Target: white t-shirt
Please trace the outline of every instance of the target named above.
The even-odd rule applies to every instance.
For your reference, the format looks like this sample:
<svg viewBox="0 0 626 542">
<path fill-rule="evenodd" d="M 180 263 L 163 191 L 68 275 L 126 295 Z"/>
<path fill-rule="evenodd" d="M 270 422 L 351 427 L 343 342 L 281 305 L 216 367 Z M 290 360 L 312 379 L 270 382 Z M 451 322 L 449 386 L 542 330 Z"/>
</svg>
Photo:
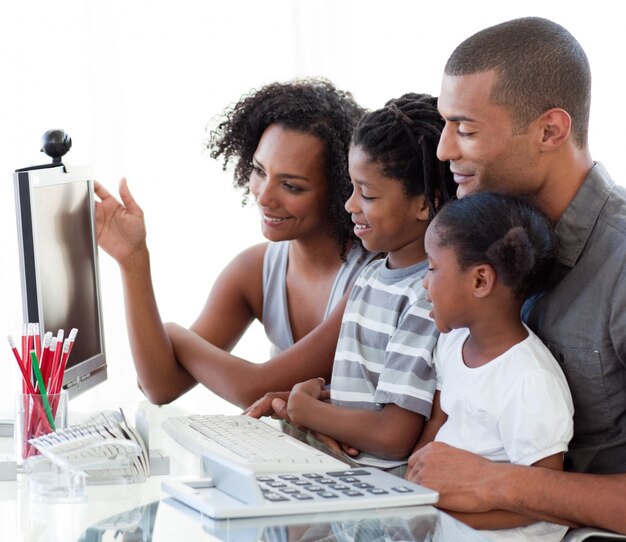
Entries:
<svg viewBox="0 0 626 542">
<path fill-rule="evenodd" d="M 440 398 L 442 410 L 448 415 L 448 419 L 437 434 L 436 439 L 483 456 L 494 461 L 505 461 L 528 466 L 541 459 L 566 450 L 573 433 L 573 403 L 566 380 L 558 364 L 547 348 L 534 333 L 527 328 L 529 336 L 495 359 L 478 368 L 469 368 L 463 363 L 462 348 L 470 330 L 460 329 L 440 336 L 433 355 L 437 376 L 437 388 L 441 390 Z"/>
<path fill-rule="evenodd" d="M 566 380 L 557 362 L 547 348 L 531 330 L 526 328 L 529 334 L 527 338 L 493 360 L 478 368 L 468 368 L 463 361 L 462 348 L 469 334 L 469 329 L 459 329 L 440 336 L 433 355 L 442 410 L 449 416 L 437 434 L 435 440 L 478 454 L 491 460 L 526 465 L 531 465 L 543 458 L 566 451 L 573 434 L 573 403 Z M 540 540 L 544 542 L 561 540 L 568 528 L 550 523 L 540 522 L 524 527 L 494 531 L 481 531 L 492 540 L 521 541 Z"/>
</svg>

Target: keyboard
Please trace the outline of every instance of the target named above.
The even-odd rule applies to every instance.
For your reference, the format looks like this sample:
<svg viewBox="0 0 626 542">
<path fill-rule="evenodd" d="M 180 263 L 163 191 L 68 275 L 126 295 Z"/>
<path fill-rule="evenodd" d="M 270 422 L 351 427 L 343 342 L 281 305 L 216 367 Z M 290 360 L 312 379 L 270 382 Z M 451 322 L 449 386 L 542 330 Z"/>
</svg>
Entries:
<svg viewBox="0 0 626 542">
<path fill-rule="evenodd" d="M 162 424 L 163 429 L 176 441 L 193 454 L 224 457 L 257 473 L 269 472 L 280 473 L 303 471 L 342 470 L 350 467 L 349 462 L 337 459 L 283 432 L 277 427 L 270 425 L 262 420 L 243 415 L 193 415 L 189 416 L 167 418 Z"/>
<path fill-rule="evenodd" d="M 176 499 L 212 518 L 242 518 L 371 509 L 432 504 L 438 501 L 438 493 L 376 468 L 344 468 L 340 470 L 308 471 L 285 473 L 255 473 L 237 463 L 231 463 L 223 457 L 203 455 L 203 465 L 207 478 L 167 479 L 162 482 L 162 489 Z"/>
</svg>

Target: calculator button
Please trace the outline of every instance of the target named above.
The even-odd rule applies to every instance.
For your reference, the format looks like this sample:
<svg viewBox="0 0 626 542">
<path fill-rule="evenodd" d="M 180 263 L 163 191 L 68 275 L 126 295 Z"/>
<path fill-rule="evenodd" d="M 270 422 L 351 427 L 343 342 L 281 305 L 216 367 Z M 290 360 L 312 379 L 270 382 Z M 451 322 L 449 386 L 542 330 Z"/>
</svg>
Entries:
<svg viewBox="0 0 626 542">
<path fill-rule="evenodd" d="M 283 493 L 288 494 L 295 494 L 300 492 L 299 488 L 287 487 L 286 488 L 282 488 L 279 490 Z"/>
<path fill-rule="evenodd" d="M 312 485 L 310 486 L 303 486 L 303 488 L 311 492 L 315 492 L 314 493 L 326 491 L 323 487 Z"/>
<path fill-rule="evenodd" d="M 275 479 L 271 476 L 260 475 L 262 476 L 256 476 L 257 481 L 262 482 L 267 482 L 272 481 Z"/>
<path fill-rule="evenodd" d="M 385 490 L 381 488 L 372 487 L 367 489 L 367 492 L 371 494 L 378 495 L 387 494 L 389 493 Z"/>
<path fill-rule="evenodd" d="M 299 500 L 309 500 L 313 499 L 313 496 L 302 493 L 296 493 L 292 495 L 292 498 Z"/>
<path fill-rule="evenodd" d="M 283 475 L 279 475 L 278 478 L 289 481 L 296 480 L 298 479 L 298 476 L 293 474 L 287 474 Z"/>
<path fill-rule="evenodd" d="M 286 501 L 290 500 L 289 499 L 279 494 L 275 493 L 266 493 L 264 496 L 266 500 L 273 502 Z"/>
<path fill-rule="evenodd" d="M 320 497 L 325 498 L 336 498 L 339 496 L 336 494 L 331 492 L 326 491 L 316 494 Z"/>
<path fill-rule="evenodd" d="M 357 496 L 361 496 L 364 494 L 360 492 L 355 490 L 345 490 L 347 491 L 343 491 L 343 494 L 347 496 L 353 497 Z"/>
<path fill-rule="evenodd" d="M 359 481 L 358 478 L 356 478 L 352 476 L 348 476 L 344 477 L 340 477 L 340 479 L 342 482 L 349 483 L 355 483 Z"/>
<path fill-rule="evenodd" d="M 397 492 L 400 493 L 406 493 L 413 492 L 413 490 L 412 489 L 405 486 L 397 486 L 391 488 L 392 490 Z"/>
<path fill-rule="evenodd" d="M 362 482 L 361 482 L 354 484 L 354 487 L 361 489 L 367 489 L 375 487 L 371 484 L 366 483 Z"/>
<path fill-rule="evenodd" d="M 336 484 L 329 485 L 328 487 L 334 490 L 341 491 L 347 490 L 351 488 L 350 487 L 345 485 L 336 483 Z"/>
<path fill-rule="evenodd" d="M 286 483 L 278 481 L 270 481 L 266 483 L 267 486 L 273 488 L 277 488 L 286 487 Z"/>
<path fill-rule="evenodd" d="M 302 476 L 306 478 L 313 479 L 323 478 L 323 476 L 321 474 L 317 473 L 304 473 Z"/>
<path fill-rule="evenodd" d="M 370 472 L 363 469 L 358 469 L 354 470 L 336 471 L 325 473 L 329 476 L 339 477 L 346 476 L 358 476 L 371 475 Z"/>
</svg>

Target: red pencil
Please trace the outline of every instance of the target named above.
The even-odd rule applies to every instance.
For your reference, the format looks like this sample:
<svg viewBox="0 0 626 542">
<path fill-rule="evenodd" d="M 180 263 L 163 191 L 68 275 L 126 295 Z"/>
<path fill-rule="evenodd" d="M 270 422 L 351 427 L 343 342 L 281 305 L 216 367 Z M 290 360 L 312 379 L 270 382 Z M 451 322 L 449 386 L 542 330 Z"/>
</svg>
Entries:
<svg viewBox="0 0 626 542">
<path fill-rule="evenodd" d="M 44 336 L 43 343 L 43 349 L 41 357 L 41 362 L 40 366 L 44 382 L 48 390 L 49 376 L 52 365 L 53 355 L 51 351 L 52 332 L 46 332 Z"/>
<path fill-rule="evenodd" d="M 28 324 L 24 323 L 22 325 L 22 333 L 21 337 L 22 341 L 21 348 L 22 346 L 22 352 L 21 359 L 23 360 L 27 358 L 28 352 L 27 347 L 28 349 Z"/>
<path fill-rule="evenodd" d="M 63 341 L 61 358 L 60 363 L 55 367 L 55 371 L 53 376 L 52 387 L 52 393 L 59 393 L 62 386 L 64 373 L 68 358 L 71 345 L 69 337 Z M 62 348 L 56 347 L 60 350 Z"/>
<path fill-rule="evenodd" d="M 39 323 L 33 323 L 33 336 L 34 348 L 36 352 L 38 359 L 42 359 L 41 344 L 41 339 Z"/>
<path fill-rule="evenodd" d="M 56 342 L 56 348 L 53 363 L 54 370 L 55 375 L 60 363 L 62 351 L 64 332 L 61 328 L 57 333 Z"/>
<path fill-rule="evenodd" d="M 9 335 L 8 340 L 13 353 L 23 377 L 23 386 L 29 394 L 33 395 L 36 393 L 30 380 L 30 375 L 26 371 L 23 364 L 11 335 Z"/>
</svg>

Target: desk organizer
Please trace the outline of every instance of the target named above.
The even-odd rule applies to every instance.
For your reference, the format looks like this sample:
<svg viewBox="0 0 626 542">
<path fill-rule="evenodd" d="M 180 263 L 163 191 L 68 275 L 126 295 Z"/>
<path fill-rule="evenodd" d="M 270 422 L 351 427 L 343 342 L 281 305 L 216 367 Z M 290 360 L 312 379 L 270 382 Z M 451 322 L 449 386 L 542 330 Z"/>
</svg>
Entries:
<svg viewBox="0 0 626 542">
<path fill-rule="evenodd" d="M 143 482 L 149 474 L 149 460 L 147 451 L 142 439 L 132 426 L 128 424 L 122 411 L 101 413 L 99 422 L 75 426 L 33 439 L 28 441 L 41 453 L 28 459 L 24 466 L 24 472 L 29 476 L 30 488 L 34 498 L 75 501 L 84 498 L 84 488 L 86 484 L 91 485 L 129 483 Z"/>
</svg>

